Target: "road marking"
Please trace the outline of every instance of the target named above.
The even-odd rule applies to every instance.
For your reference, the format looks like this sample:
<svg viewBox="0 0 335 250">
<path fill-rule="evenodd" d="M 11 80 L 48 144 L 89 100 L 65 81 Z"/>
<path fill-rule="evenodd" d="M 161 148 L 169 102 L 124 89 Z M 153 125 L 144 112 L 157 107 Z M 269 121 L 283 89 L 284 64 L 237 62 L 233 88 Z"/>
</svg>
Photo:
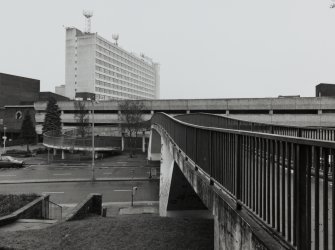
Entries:
<svg viewBox="0 0 335 250">
<path fill-rule="evenodd" d="M 64 192 L 42 192 L 42 194 L 64 194 Z"/>
<path fill-rule="evenodd" d="M 13 175 L 7 174 L 9 175 L 0 175 L 0 177 L 13 177 L 17 175 Z"/>
<path fill-rule="evenodd" d="M 52 175 L 60 176 L 64 176 L 73 175 L 70 173 L 62 173 L 60 174 L 54 174 Z"/>
<path fill-rule="evenodd" d="M 114 190 L 112 191 L 119 192 L 128 192 L 133 190 Z"/>
<path fill-rule="evenodd" d="M 129 203 L 129 201 L 124 201 L 126 202 L 103 202 L 102 205 L 108 207 L 108 206 L 123 205 L 128 205 Z M 143 205 L 155 205 L 159 204 L 159 201 L 134 201 L 134 204 Z"/>
<path fill-rule="evenodd" d="M 70 203 L 66 204 L 58 204 L 59 206 L 71 208 L 72 207 L 74 207 L 78 204 L 76 203 Z"/>
</svg>

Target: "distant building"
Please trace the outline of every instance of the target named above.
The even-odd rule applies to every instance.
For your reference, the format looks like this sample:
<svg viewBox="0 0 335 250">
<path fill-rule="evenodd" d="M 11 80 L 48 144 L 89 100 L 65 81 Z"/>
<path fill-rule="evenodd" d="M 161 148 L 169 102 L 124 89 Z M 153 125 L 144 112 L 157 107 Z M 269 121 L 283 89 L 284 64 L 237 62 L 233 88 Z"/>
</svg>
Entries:
<svg viewBox="0 0 335 250">
<path fill-rule="evenodd" d="M 59 95 L 65 96 L 65 85 L 58 85 L 60 86 L 56 86 L 55 89 L 55 93 Z"/>
<path fill-rule="evenodd" d="M 53 98 L 57 101 L 66 101 L 70 99 L 62 95 L 56 94 L 52 92 L 40 92 L 39 95 L 38 101 L 47 101 L 51 98 Z"/>
<path fill-rule="evenodd" d="M 317 85 L 316 86 L 316 97 L 325 97 L 334 96 L 335 98 L 335 84 L 331 84 L 321 83 Z"/>
<path fill-rule="evenodd" d="M 38 96 L 40 91 L 40 80 L 34 79 L 18 76 L 8 74 L 0 73 L 0 107 L 4 107 L 6 105 L 21 105 L 32 104 L 38 100 Z"/>
<path fill-rule="evenodd" d="M 40 80 L 33 79 L 24 77 L 0 73 L 0 138 L 6 133 L 7 140 L 10 145 L 11 142 L 15 143 L 20 137 L 22 122 L 24 120 L 24 116 L 28 113 L 31 115 L 33 124 L 35 124 L 35 114 L 34 103 L 40 101 L 47 102 L 51 97 L 59 101 L 69 101 L 67 97 L 50 92 L 40 92 Z M 0 139 L 0 145 L 4 142 Z"/>
<path fill-rule="evenodd" d="M 95 33 L 83 32 L 75 28 L 66 28 L 66 44 L 65 95 L 71 99 L 78 97 L 85 99 L 89 98 L 98 100 L 139 99 L 158 99 L 160 88 L 159 64 L 154 62 L 150 59 L 143 55 L 140 57 L 121 48 L 115 43 L 109 41 Z"/>
</svg>

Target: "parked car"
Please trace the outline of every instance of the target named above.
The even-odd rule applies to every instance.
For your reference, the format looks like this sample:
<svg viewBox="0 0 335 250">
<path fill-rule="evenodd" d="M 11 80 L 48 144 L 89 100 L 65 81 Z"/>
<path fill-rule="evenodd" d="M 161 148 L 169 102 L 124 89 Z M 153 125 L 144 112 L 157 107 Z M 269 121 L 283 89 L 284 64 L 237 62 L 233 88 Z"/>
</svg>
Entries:
<svg viewBox="0 0 335 250">
<path fill-rule="evenodd" d="M 24 161 L 18 160 L 10 156 L 0 156 L 0 168 L 8 168 L 23 167 L 24 165 Z"/>
</svg>

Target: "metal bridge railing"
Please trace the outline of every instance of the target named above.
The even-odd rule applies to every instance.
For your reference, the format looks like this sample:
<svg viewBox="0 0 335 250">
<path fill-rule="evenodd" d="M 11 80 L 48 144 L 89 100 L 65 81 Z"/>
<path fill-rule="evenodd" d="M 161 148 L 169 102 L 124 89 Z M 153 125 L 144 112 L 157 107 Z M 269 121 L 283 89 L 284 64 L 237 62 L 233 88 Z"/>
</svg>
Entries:
<svg viewBox="0 0 335 250">
<path fill-rule="evenodd" d="M 198 166 L 209 175 L 213 182 L 219 185 L 231 195 L 245 209 L 249 211 L 270 230 L 294 247 L 300 250 L 311 249 L 325 249 L 330 248 L 335 249 L 334 235 L 335 231 L 335 185 L 329 185 L 328 175 L 322 175 L 322 168 L 326 173 L 330 169 L 334 169 L 335 147 L 335 142 L 308 139 L 238 130 L 204 127 L 183 122 L 163 113 L 156 113 L 152 118 L 152 124 L 159 126 L 166 131 L 177 146 Z M 333 170 L 331 179 L 335 179 Z"/>
<path fill-rule="evenodd" d="M 209 127 L 214 127 L 232 129 L 242 130 L 274 134 L 315 139 L 335 141 L 335 128 L 327 128 L 323 127 L 313 128 L 293 126 L 277 125 L 254 122 L 246 121 L 218 115 L 213 114 L 201 113 L 196 114 L 178 115 L 174 117 L 179 120 L 197 125 Z"/>
</svg>

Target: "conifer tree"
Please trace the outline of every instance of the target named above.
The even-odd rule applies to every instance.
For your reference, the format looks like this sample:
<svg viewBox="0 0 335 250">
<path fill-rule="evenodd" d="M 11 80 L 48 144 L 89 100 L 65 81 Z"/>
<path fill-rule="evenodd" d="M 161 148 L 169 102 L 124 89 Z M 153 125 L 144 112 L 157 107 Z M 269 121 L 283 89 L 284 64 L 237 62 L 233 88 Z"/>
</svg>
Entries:
<svg viewBox="0 0 335 250">
<path fill-rule="evenodd" d="M 27 152 L 29 152 L 29 144 L 35 143 L 36 141 L 37 136 L 36 132 L 35 127 L 33 124 L 29 111 L 27 111 L 24 117 L 21 128 L 21 136 L 26 144 L 27 146 Z"/>
<path fill-rule="evenodd" d="M 61 133 L 61 116 L 59 108 L 55 99 L 51 97 L 48 102 L 46 110 L 46 113 L 43 125 L 42 132 L 44 133 L 50 131 L 54 131 L 54 133 L 59 134 Z"/>
</svg>

